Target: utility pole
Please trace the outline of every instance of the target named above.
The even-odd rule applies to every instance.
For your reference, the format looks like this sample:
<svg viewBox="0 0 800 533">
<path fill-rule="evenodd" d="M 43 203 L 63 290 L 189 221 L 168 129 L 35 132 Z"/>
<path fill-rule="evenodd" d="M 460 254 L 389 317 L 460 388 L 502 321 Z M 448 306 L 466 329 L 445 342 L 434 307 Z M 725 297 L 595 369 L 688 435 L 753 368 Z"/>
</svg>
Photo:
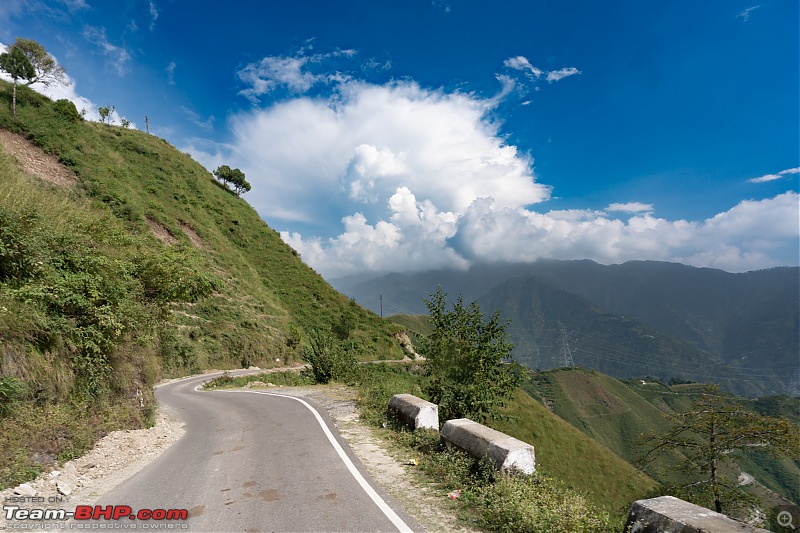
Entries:
<svg viewBox="0 0 800 533">
<path fill-rule="evenodd" d="M 383 306 L 382 302 L 383 302 L 382 294 L 380 294 L 380 318 L 383 318 Z"/>
<path fill-rule="evenodd" d="M 148 116 L 145 116 L 146 130 L 147 134 L 149 134 L 149 120 Z"/>
</svg>

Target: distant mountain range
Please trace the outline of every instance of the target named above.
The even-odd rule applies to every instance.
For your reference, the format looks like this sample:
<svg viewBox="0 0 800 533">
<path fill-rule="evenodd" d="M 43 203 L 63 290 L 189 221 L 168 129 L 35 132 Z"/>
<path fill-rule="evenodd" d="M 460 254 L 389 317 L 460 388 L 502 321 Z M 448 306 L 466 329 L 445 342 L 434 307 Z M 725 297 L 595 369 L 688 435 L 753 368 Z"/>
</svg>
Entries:
<svg viewBox="0 0 800 533">
<path fill-rule="evenodd" d="M 453 299 L 460 294 L 467 301 L 477 300 L 484 312 L 499 310 L 503 317 L 511 320 L 509 330 L 515 342 L 515 358 L 534 369 L 576 365 L 594 369 L 620 377 L 654 376 L 659 378 L 721 383 L 724 389 L 744 395 L 800 394 L 800 267 L 783 267 L 744 273 L 734 273 L 667 262 L 633 261 L 618 265 L 603 265 L 587 260 L 574 261 L 542 260 L 528 264 L 477 265 L 467 270 L 438 270 L 411 274 L 391 273 L 375 276 L 353 276 L 331 280 L 333 286 L 363 306 L 385 315 L 427 313 L 423 300 L 440 285 Z"/>
</svg>

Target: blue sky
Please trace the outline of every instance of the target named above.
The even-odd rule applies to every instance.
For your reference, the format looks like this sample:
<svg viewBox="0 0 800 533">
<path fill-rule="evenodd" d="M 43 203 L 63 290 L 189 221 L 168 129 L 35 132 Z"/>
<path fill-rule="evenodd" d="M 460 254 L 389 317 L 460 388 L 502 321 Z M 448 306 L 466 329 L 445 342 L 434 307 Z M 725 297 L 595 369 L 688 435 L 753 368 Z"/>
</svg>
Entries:
<svg viewBox="0 0 800 533">
<path fill-rule="evenodd" d="M 636 259 L 668 260 L 735 271 L 798 264 L 800 149 L 800 17 L 796 0 L 753 0 L 573 2 L 459 0 L 244 2 L 157 0 L 4 0 L 0 6 L 0 43 L 8 45 L 18 36 L 39 40 L 67 70 L 71 84 L 52 90 L 53 96 L 71 98 L 92 117 L 98 105 L 115 105 L 117 125 L 123 117 L 161 136 L 211 169 L 223 163 L 243 169 L 254 188 L 243 197 L 319 272 L 330 277 L 366 270 L 415 270 L 483 261 L 588 258 L 607 264 Z"/>
</svg>

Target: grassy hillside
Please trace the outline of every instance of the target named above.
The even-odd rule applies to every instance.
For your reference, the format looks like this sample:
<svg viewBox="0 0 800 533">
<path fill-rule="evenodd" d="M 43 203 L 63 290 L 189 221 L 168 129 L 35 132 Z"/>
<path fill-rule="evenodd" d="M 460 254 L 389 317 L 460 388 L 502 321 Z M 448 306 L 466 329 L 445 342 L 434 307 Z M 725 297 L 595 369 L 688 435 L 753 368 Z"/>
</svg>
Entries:
<svg viewBox="0 0 800 533">
<path fill-rule="evenodd" d="M 10 114 L 10 85 L 0 84 L 0 129 L 14 132 L 45 153 L 56 157 L 69 171 L 59 186 L 21 170 L 22 161 L 0 147 L 0 368 L 0 487 L 32 476 L 44 465 L 75 455 L 108 430 L 145 424 L 153 412 L 151 386 L 160 376 L 184 374 L 211 367 L 274 366 L 297 361 L 307 332 L 316 329 L 332 330 L 359 359 L 403 357 L 393 335 L 399 329 L 337 293 L 267 226 L 247 203 L 214 180 L 207 170 L 160 138 L 138 131 L 83 121 L 71 106 L 53 102 L 23 87 L 18 89 L 18 117 Z M 44 155 L 27 146 L 24 159 L 44 159 Z"/>
<path fill-rule="evenodd" d="M 419 336 L 426 336 L 433 332 L 433 328 L 427 315 L 393 315 L 387 318 L 387 319 L 406 328 L 408 332 L 413 333 Z"/>
<path fill-rule="evenodd" d="M 604 446 L 567 423 L 520 390 L 503 413 L 512 417 L 508 420 L 495 420 L 488 425 L 535 446 L 537 469 L 554 478 L 562 480 L 572 488 L 587 495 L 591 501 L 613 512 L 618 512 L 630 506 L 631 502 L 646 495 L 657 487 L 657 483 Z"/>
<path fill-rule="evenodd" d="M 565 368 L 530 374 L 529 381 L 523 387 L 535 398 L 552 409 L 554 413 L 631 463 L 635 463 L 641 456 L 643 451 L 637 444 L 641 435 L 651 433 L 662 433 L 670 427 L 665 413 L 687 411 L 698 395 L 708 390 L 706 386 L 695 384 L 668 386 L 655 381 L 631 380 L 624 382 L 598 372 L 575 368 Z M 776 500 L 769 492 L 773 491 L 793 501 L 798 501 L 799 493 L 800 468 L 796 462 L 787 459 L 778 460 L 758 450 L 748 453 L 736 461 L 740 469 L 754 476 L 766 490 L 755 489 L 760 495 Z M 783 413 L 800 407 L 800 401 L 787 397 L 758 400 L 742 399 L 745 405 L 768 416 L 785 417 Z M 678 453 L 660 460 L 647 471 L 661 483 L 674 484 L 684 481 L 684 474 L 676 467 L 681 458 Z"/>
</svg>

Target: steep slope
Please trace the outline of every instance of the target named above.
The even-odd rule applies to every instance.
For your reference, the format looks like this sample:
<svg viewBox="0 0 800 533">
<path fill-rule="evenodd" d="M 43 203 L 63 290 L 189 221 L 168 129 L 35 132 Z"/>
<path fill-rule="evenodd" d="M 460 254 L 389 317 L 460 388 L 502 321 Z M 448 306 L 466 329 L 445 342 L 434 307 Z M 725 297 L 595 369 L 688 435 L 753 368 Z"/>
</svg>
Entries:
<svg viewBox="0 0 800 533">
<path fill-rule="evenodd" d="M 557 479 L 566 481 L 572 488 L 589 495 L 591 500 L 611 511 L 619 511 L 628 506 L 630 502 L 645 495 L 656 488 L 656 483 L 610 450 L 567 423 L 520 390 L 502 413 L 512 418 L 504 420 L 491 420 L 488 425 L 535 446 L 537 469 Z"/>
<path fill-rule="evenodd" d="M 0 129 L 5 130 L 0 152 L 0 362 L 0 485 L 31 477 L 42 465 L 77 454 L 110 428 L 137 426 L 152 419 L 154 404 L 150 388 L 160 375 L 177 375 L 212 367 L 273 366 L 296 361 L 308 331 L 333 330 L 360 359 L 395 358 L 403 356 L 393 334 L 399 329 L 338 294 L 268 227 L 245 201 L 214 180 L 203 167 L 159 138 L 134 130 L 83 121 L 69 101 L 54 102 L 23 87 L 18 90 L 18 117 L 12 117 L 8 106 L 9 84 L 0 83 Z M 53 180 L 40 163 L 59 161 L 64 179 Z"/>
</svg>

